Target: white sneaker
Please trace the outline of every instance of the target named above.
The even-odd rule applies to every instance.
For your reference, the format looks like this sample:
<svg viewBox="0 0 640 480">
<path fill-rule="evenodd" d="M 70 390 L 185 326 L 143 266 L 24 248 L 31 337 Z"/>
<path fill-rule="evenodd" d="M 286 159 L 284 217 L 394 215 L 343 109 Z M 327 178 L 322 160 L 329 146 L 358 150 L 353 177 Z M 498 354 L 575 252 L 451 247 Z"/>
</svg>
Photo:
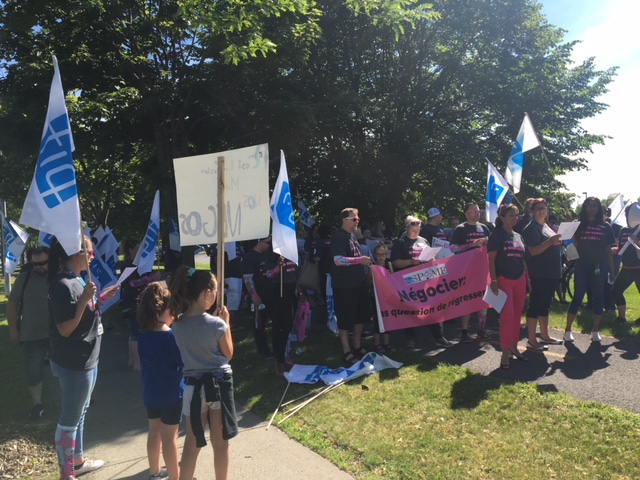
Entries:
<svg viewBox="0 0 640 480">
<path fill-rule="evenodd" d="M 565 342 L 574 342 L 575 340 L 573 335 L 571 331 L 569 331 L 564 333 L 563 338 Z"/>
<path fill-rule="evenodd" d="M 84 463 L 79 467 L 75 467 L 74 471 L 76 477 L 87 473 L 92 472 L 100 468 L 104 465 L 104 460 L 93 460 L 85 459 Z"/>
<path fill-rule="evenodd" d="M 601 342 L 602 340 L 600 333 L 598 331 L 594 331 L 593 333 L 592 331 L 592 342 Z"/>
</svg>

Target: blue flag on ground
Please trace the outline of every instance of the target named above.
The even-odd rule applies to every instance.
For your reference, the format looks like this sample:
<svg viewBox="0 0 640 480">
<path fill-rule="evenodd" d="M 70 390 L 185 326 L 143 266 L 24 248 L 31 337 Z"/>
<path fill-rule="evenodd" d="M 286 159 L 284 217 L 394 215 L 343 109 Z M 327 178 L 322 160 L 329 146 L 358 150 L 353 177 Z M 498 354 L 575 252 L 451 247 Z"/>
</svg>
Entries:
<svg viewBox="0 0 640 480">
<path fill-rule="evenodd" d="M 509 184 L 513 187 L 514 194 L 517 194 L 520 190 L 525 154 L 528 151 L 540 146 L 539 141 L 532 124 L 527 113 L 524 118 L 509 158 L 505 174 L 505 178 Z"/>
<path fill-rule="evenodd" d="M 148 228 L 146 234 L 133 262 L 138 268 L 138 273 L 141 275 L 152 271 L 155 261 L 159 235 L 160 219 L 159 190 L 156 191 Z"/>
<path fill-rule="evenodd" d="M 298 264 L 298 251 L 291 192 L 288 177 L 285 158 L 283 151 L 281 151 L 281 161 L 279 175 L 272 196 L 270 204 L 270 212 L 272 220 L 272 247 L 274 252 L 295 263 Z"/>
<path fill-rule="evenodd" d="M 73 141 L 57 59 L 53 56 L 54 74 L 51 86 L 48 109 L 42 136 L 40 149 L 33 179 L 28 192 L 20 219 L 20 223 L 55 235 L 67 254 L 71 255 L 81 251 L 81 220 L 74 162 L 72 153 L 75 149 Z"/>
<path fill-rule="evenodd" d="M 486 198 L 485 205 L 485 217 L 487 221 L 495 224 L 495 221 L 498 215 L 498 208 L 508 191 L 508 185 L 506 181 L 490 161 L 487 158 L 488 169 Z"/>
</svg>

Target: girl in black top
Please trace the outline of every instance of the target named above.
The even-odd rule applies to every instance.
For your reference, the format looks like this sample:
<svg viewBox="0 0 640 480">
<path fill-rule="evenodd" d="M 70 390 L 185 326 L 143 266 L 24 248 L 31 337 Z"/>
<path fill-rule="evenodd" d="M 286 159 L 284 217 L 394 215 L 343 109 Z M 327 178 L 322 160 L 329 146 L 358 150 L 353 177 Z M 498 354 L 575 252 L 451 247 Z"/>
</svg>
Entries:
<svg viewBox="0 0 640 480">
<path fill-rule="evenodd" d="M 574 235 L 574 240 L 579 256 L 575 263 L 574 277 L 575 285 L 575 293 L 567 313 L 566 325 L 564 337 L 565 342 L 573 342 L 574 338 L 571 332 L 571 328 L 589 284 L 591 287 L 593 315 L 592 342 L 600 342 L 599 326 L 602 320 L 603 309 L 604 289 L 608 277 L 614 280 L 613 259 L 611 247 L 615 244 L 615 238 L 611 226 L 604 221 L 604 209 L 599 199 L 595 197 L 588 197 L 583 204 L 579 215 L 580 225 Z"/>
</svg>

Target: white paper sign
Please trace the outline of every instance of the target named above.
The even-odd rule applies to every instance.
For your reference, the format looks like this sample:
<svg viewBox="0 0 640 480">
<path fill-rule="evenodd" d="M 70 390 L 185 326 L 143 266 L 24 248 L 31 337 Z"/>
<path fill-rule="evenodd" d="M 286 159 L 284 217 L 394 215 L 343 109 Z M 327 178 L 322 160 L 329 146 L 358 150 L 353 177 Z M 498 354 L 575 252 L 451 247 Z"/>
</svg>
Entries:
<svg viewBox="0 0 640 480">
<path fill-rule="evenodd" d="M 490 286 L 487 286 L 483 299 L 487 303 L 499 313 L 500 313 L 503 308 L 507 298 L 507 294 L 503 291 L 499 289 L 497 295 L 493 294 L 492 290 L 491 290 Z"/>
<path fill-rule="evenodd" d="M 436 260 L 445 258 L 455 255 L 451 250 L 450 242 L 434 237 L 432 240 L 432 247 L 440 247 L 441 249 L 436 256 Z"/>
<path fill-rule="evenodd" d="M 266 237 L 269 233 L 270 215 L 269 211 L 268 156 L 268 144 L 264 144 L 245 148 L 204 155 L 174 159 L 174 167 L 176 183 L 180 238 L 181 246 L 218 243 L 217 220 L 217 207 L 218 157 L 225 156 L 225 171 L 226 223 L 224 237 L 225 241 L 240 241 Z"/>
<path fill-rule="evenodd" d="M 564 222 L 559 225 L 557 233 L 561 235 L 561 240 L 571 240 L 581 222 Z"/>
<path fill-rule="evenodd" d="M 440 252 L 441 248 L 426 247 L 422 252 L 421 252 L 418 258 L 421 262 L 426 262 L 430 260 L 435 258 L 438 253 Z"/>
<path fill-rule="evenodd" d="M 133 266 L 135 267 L 129 267 L 125 268 L 125 269 L 120 276 L 115 285 L 119 285 L 135 271 L 137 267 Z"/>
</svg>

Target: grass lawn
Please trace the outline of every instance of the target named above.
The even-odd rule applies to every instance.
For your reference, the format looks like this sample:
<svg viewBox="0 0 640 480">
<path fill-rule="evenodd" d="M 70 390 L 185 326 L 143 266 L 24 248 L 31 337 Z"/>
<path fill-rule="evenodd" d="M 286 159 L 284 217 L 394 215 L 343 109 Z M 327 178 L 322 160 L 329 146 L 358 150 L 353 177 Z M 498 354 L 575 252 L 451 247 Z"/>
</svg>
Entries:
<svg viewBox="0 0 640 480">
<path fill-rule="evenodd" d="M 314 401 L 280 426 L 289 435 L 333 462 L 358 479 L 568 479 L 640 479 L 640 415 L 616 407 L 578 400 L 566 394 L 543 392 L 534 384 L 507 382 L 401 350 L 391 356 L 406 365 L 399 370 L 388 370 L 341 386 Z M 255 352 L 250 329 L 251 318 L 246 314 L 240 317 L 235 335 L 236 353 L 232 363 L 237 390 L 237 399 L 265 418 L 271 417 L 284 391 L 287 381 L 274 377 L 274 362 L 261 360 Z M 0 402 L 0 432 L 7 432 L 22 424 L 24 408 L 31 403 L 24 382 L 20 350 L 8 346 L 8 330 L 5 318 L 6 300 L 0 297 Z M 322 326 L 317 326 L 304 345 L 300 363 L 334 366 L 342 365 L 338 340 Z M 639 339 L 640 327 L 618 325 L 608 320 L 602 334 Z M 33 442 L 49 442 L 53 426 L 45 424 L 42 431 L 28 427 L 24 434 Z M 628 319 L 640 317 L 640 296 L 630 289 L 628 293 Z M 290 385 L 286 401 L 323 387 L 315 385 Z M 39 465 L 32 459 L 34 474 L 24 478 L 54 478 L 50 465 Z M 550 320 L 554 327 L 563 329 L 565 307 L 558 306 Z M 590 315 L 579 315 L 574 330 L 590 331 Z M 0 466 L 5 448 L 10 448 L 0 434 Z M 275 424 L 283 417 L 283 413 L 276 415 Z"/>
</svg>

